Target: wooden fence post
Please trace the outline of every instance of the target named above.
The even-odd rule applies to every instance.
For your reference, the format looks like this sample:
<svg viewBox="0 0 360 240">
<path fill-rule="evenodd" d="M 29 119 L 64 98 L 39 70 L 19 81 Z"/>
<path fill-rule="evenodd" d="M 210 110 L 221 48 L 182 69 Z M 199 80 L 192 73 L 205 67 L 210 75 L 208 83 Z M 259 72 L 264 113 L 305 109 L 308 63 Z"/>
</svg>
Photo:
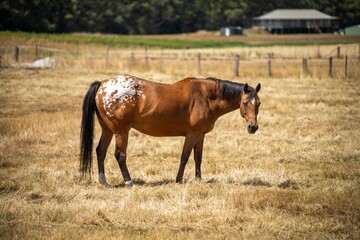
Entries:
<svg viewBox="0 0 360 240">
<path fill-rule="evenodd" d="M 201 53 L 198 53 L 197 56 L 197 60 L 198 74 L 201 74 Z"/>
<path fill-rule="evenodd" d="M 35 49 L 35 60 L 39 59 L 39 46 L 40 45 L 36 44 Z"/>
<path fill-rule="evenodd" d="M 272 74 L 271 69 L 271 54 L 268 54 L 268 77 L 271 77 Z"/>
<path fill-rule="evenodd" d="M 130 55 L 130 64 L 133 65 L 135 61 L 134 52 L 131 52 Z"/>
<path fill-rule="evenodd" d="M 237 77 L 239 76 L 239 64 L 240 58 L 238 54 L 236 54 L 235 57 L 234 72 L 234 76 Z"/>
<path fill-rule="evenodd" d="M 329 70 L 328 74 L 331 79 L 333 76 L 332 72 L 333 60 L 332 62 L 333 58 L 331 57 L 329 57 Z"/>
<path fill-rule="evenodd" d="M 147 52 L 147 47 L 145 47 L 145 64 L 147 68 L 149 66 L 148 57 L 148 52 L 147 54 L 148 50 Z"/>
<path fill-rule="evenodd" d="M 337 51 L 337 58 L 340 59 L 340 46 L 338 46 Z"/>
<path fill-rule="evenodd" d="M 106 54 L 106 67 L 108 67 L 109 59 L 109 47 L 107 47 Z"/>
<path fill-rule="evenodd" d="M 162 68 L 163 64 L 163 49 L 161 49 L 160 52 L 160 70 L 162 73 L 163 66 Z"/>
<path fill-rule="evenodd" d="M 308 72 L 307 62 L 307 58 L 303 58 L 303 62 L 302 67 L 303 75 L 306 76 Z"/>
<path fill-rule="evenodd" d="M 17 46 L 15 47 L 14 58 L 17 63 L 19 60 L 19 47 Z"/>
<path fill-rule="evenodd" d="M 345 81 L 347 78 L 347 71 L 348 61 L 348 57 L 346 54 L 345 59 Z"/>
</svg>

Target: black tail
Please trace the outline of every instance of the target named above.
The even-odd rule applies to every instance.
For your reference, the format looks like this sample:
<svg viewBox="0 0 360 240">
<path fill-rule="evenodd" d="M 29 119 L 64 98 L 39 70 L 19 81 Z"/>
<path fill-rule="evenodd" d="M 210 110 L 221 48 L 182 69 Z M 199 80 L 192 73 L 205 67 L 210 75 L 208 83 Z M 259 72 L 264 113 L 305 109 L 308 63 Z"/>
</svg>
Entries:
<svg viewBox="0 0 360 240">
<path fill-rule="evenodd" d="M 95 99 L 96 93 L 101 83 L 95 80 L 91 85 L 87 93 L 84 98 L 83 102 L 82 111 L 81 133 L 80 140 L 81 138 L 80 153 L 80 171 L 83 177 L 87 175 L 87 174 L 91 175 L 92 159 L 93 144 L 94 132 L 94 115 L 96 108 L 96 101 Z"/>
</svg>

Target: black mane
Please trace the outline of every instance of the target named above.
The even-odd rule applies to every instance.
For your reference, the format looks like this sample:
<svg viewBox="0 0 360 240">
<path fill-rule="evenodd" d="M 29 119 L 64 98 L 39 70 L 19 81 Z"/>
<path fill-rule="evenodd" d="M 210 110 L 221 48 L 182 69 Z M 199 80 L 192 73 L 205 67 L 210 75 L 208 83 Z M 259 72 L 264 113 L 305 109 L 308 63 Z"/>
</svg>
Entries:
<svg viewBox="0 0 360 240">
<path fill-rule="evenodd" d="M 238 83 L 226 80 L 223 80 L 211 77 L 206 78 L 206 80 L 216 81 L 216 84 L 219 84 L 221 90 L 221 94 L 220 96 L 222 99 L 229 100 L 239 99 L 241 95 L 241 93 L 245 85 L 245 84 Z M 253 92 L 254 90 L 253 88 L 249 86 L 249 91 Z"/>
</svg>

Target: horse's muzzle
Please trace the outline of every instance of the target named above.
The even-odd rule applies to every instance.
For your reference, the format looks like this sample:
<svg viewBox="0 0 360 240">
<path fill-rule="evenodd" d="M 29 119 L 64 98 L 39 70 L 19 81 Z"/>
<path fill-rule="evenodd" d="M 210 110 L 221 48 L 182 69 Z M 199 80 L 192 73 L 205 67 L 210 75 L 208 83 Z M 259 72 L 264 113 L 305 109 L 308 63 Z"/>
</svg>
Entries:
<svg viewBox="0 0 360 240">
<path fill-rule="evenodd" d="M 248 133 L 253 134 L 258 130 L 258 125 L 248 125 L 247 129 L 248 131 Z"/>
</svg>

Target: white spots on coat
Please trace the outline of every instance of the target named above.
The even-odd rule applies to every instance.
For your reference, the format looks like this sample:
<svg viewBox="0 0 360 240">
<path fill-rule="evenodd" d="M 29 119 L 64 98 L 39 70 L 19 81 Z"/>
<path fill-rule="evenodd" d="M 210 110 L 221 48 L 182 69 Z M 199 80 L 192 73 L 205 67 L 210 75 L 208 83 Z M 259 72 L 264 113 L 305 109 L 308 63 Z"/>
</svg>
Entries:
<svg viewBox="0 0 360 240">
<path fill-rule="evenodd" d="M 113 115 L 113 104 L 120 104 L 123 109 L 130 103 L 135 107 L 136 101 L 136 97 L 141 96 L 145 101 L 146 97 L 140 88 L 146 84 L 142 81 L 141 81 L 134 77 L 127 75 L 121 75 L 110 79 L 106 82 L 102 84 L 98 91 L 97 95 L 96 100 L 99 106 L 99 101 L 101 98 L 103 105 L 104 109 L 106 112 L 107 116 L 112 117 Z"/>
</svg>

